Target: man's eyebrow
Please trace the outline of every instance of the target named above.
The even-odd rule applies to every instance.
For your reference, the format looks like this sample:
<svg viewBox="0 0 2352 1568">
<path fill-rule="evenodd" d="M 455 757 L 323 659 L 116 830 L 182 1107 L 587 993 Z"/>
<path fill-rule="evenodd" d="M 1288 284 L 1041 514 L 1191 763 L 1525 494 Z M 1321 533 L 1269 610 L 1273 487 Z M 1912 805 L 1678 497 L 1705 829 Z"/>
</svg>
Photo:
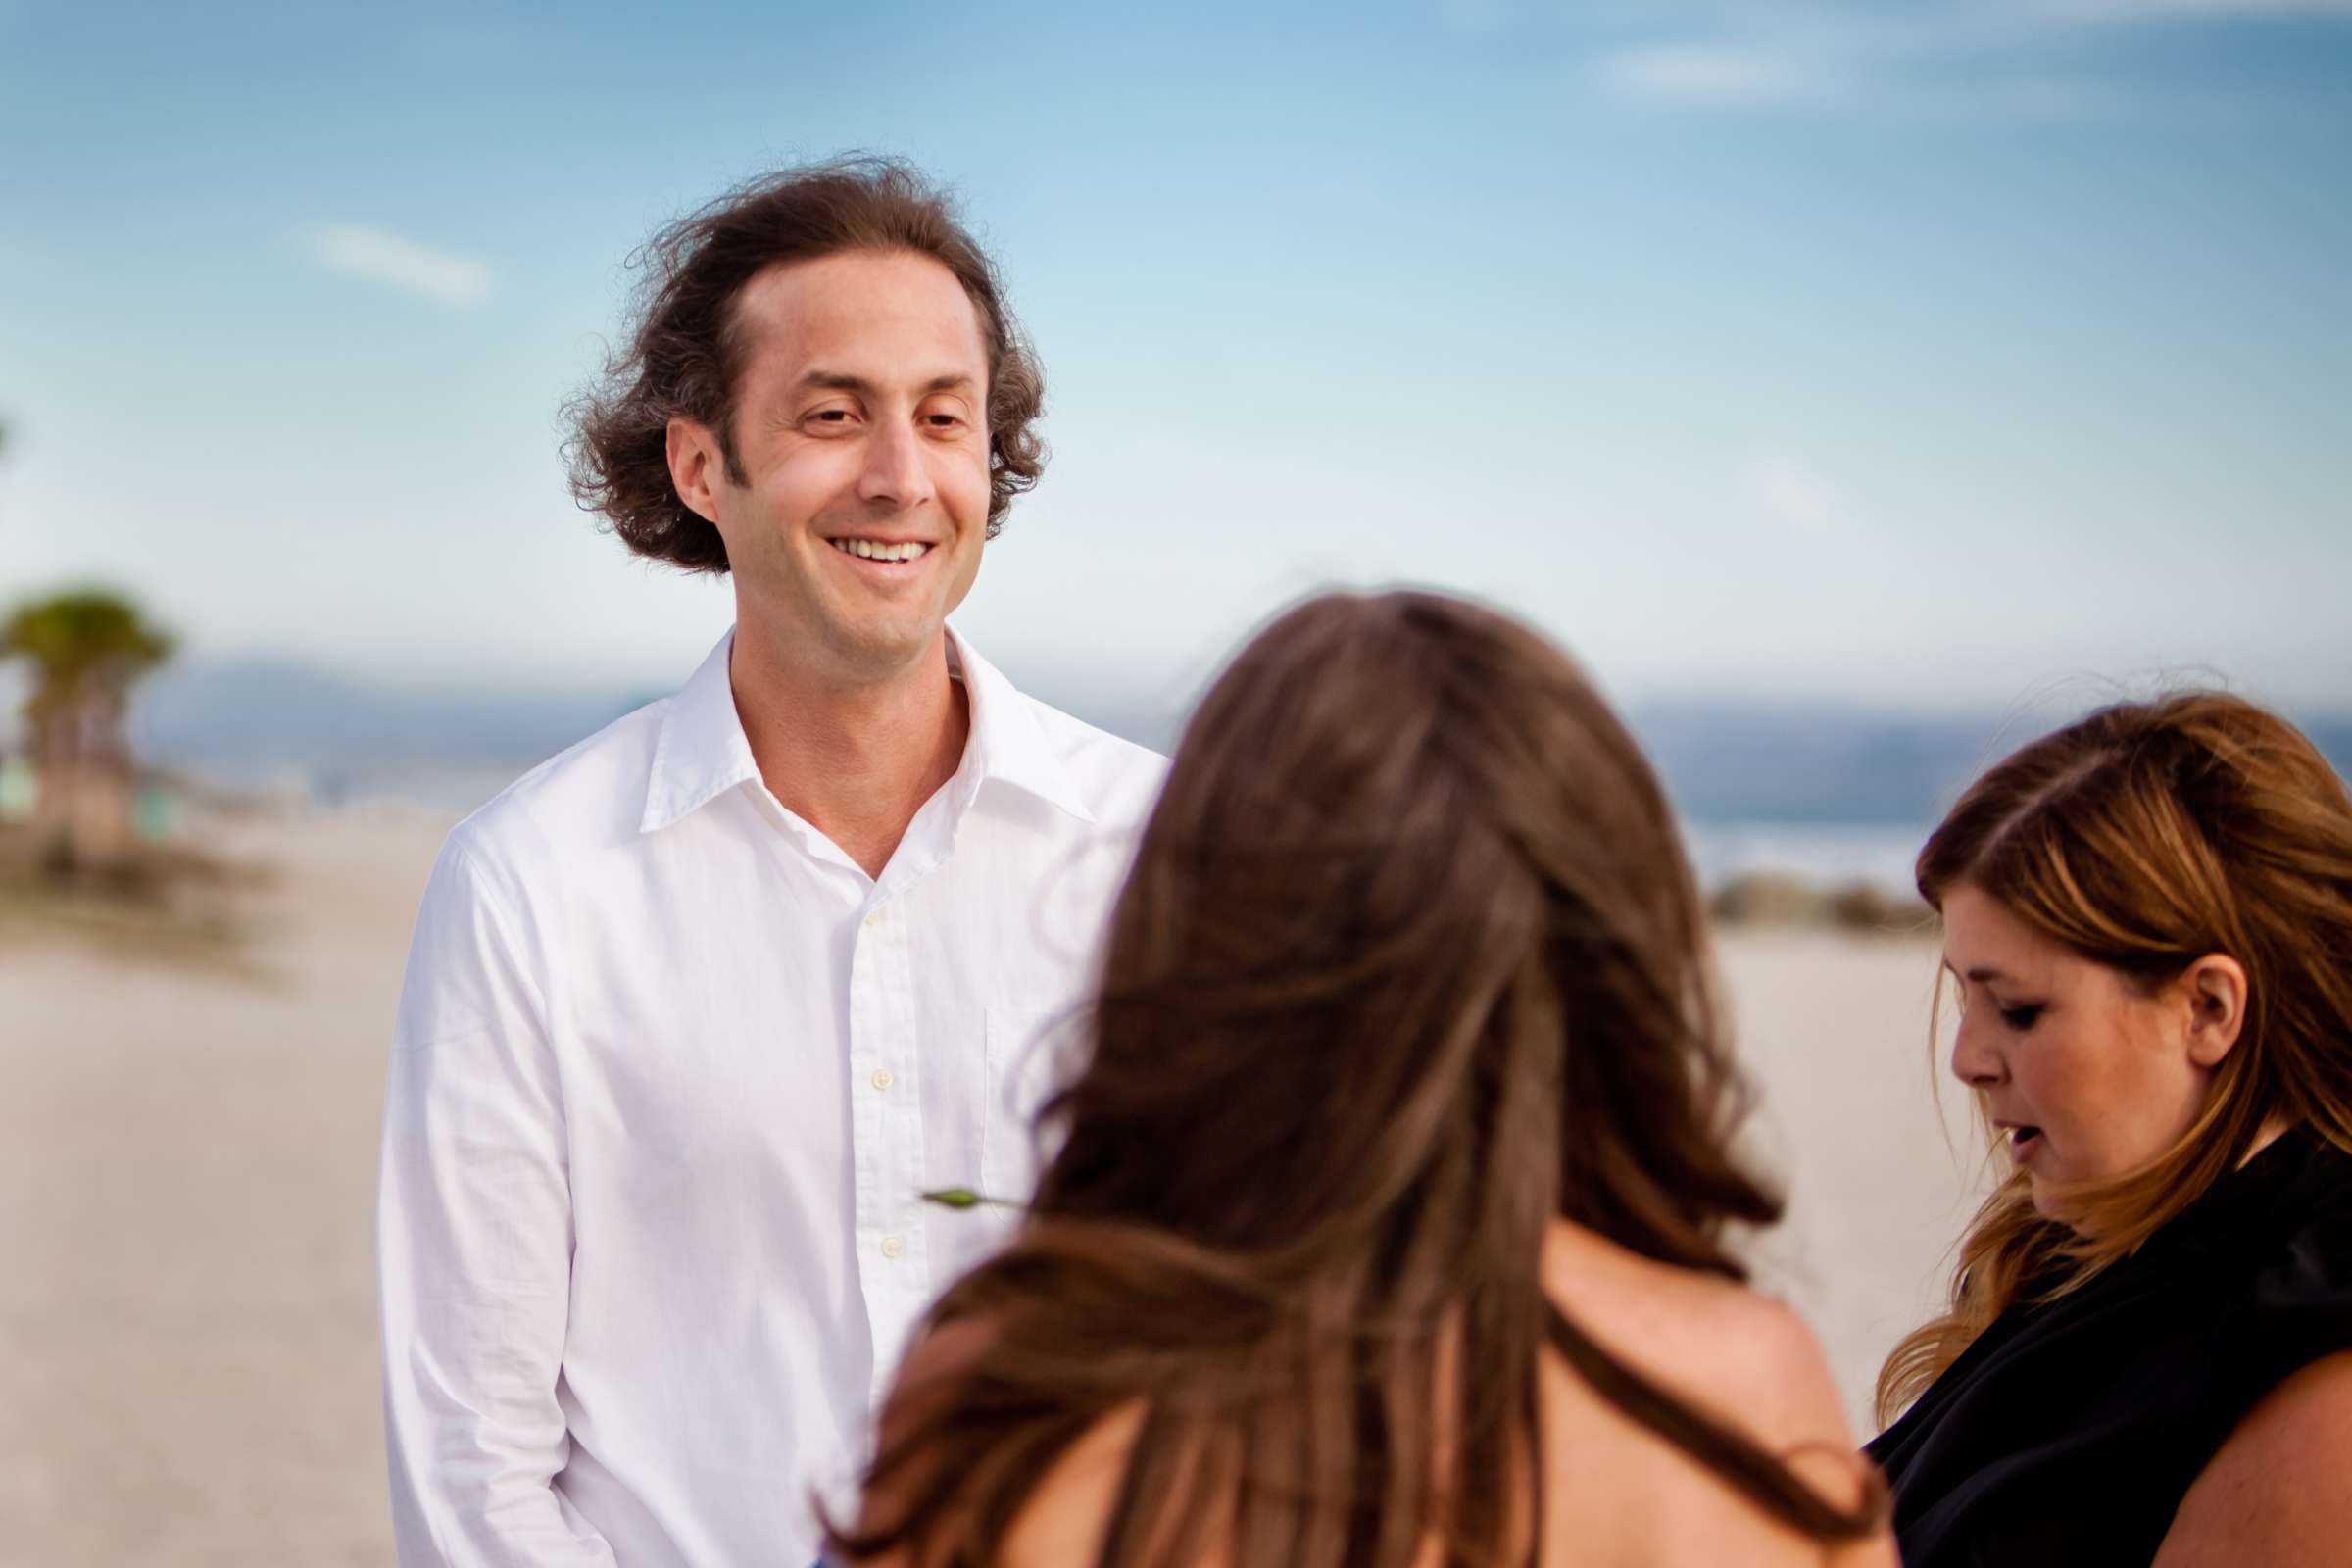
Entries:
<svg viewBox="0 0 2352 1568">
<path fill-rule="evenodd" d="M 878 391 L 877 384 L 866 377 L 819 368 L 805 372 L 796 384 L 797 388 L 844 391 L 870 397 Z M 949 391 L 967 390 L 975 384 L 973 377 L 964 371 L 941 373 L 917 388 L 918 395 L 926 396 Z"/>
</svg>

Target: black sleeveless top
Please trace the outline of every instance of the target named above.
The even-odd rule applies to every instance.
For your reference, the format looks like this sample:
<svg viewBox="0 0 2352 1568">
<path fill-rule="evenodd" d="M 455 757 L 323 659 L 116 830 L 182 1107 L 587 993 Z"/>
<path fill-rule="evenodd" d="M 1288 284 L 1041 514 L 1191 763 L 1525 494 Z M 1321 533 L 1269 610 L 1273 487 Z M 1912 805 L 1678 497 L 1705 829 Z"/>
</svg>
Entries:
<svg viewBox="0 0 2352 1568">
<path fill-rule="evenodd" d="M 2352 1156 L 2292 1131 L 2228 1177 L 2148 1242 L 2072 1296 L 2005 1312 L 1939 1377 L 1906 1414 L 1866 1447 L 1889 1479 L 1906 1568 L 2026 1568 L 2150 1563 L 2187 1489 L 2245 1413 L 2274 1386 L 2312 1361 L 2352 1347 Z"/>
</svg>

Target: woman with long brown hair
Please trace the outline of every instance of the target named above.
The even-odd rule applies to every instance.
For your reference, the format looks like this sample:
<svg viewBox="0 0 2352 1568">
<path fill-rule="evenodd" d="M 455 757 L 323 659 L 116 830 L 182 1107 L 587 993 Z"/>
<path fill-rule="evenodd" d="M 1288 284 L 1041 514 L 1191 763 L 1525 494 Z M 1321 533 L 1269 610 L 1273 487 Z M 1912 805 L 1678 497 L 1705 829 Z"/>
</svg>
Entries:
<svg viewBox="0 0 2352 1568">
<path fill-rule="evenodd" d="M 1963 1007 L 1951 1062 L 2014 1164 L 1962 1242 L 1949 1310 L 1898 1345 L 1880 1378 L 1880 1419 L 1910 1410 L 1870 1446 L 1892 1481 L 1903 1551 L 1912 1568 L 1987 1564 L 2352 1562 L 2352 805 L 2341 779 L 2300 731 L 2251 704 L 2220 693 L 2111 707 L 2023 749 L 1973 785 L 1927 843 L 1916 868 L 1919 891 L 1943 913 L 1945 961 Z"/>
<path fill-rule="evenodd" d="M 1665 800 L 1635 743 L 1563 654 L 1505 616 L 1425 593 L 1317 598 L 1276 620 L 1224 672 L 1192 720 L 1113 917 L 1080 1070 L 1046 1114 L 1060 1142 L 1016 1239 L 944 1297 L 886 1411 L 860 1521 L 832 1541 L 838 1558 L 906 1567 L 1095 1563 L 1113 1568 L 1419 1568 L 1584 1563 L 1891 1564 L 1882 1488 L 1853 1451 L 1817 1346 L 1788 1310 L 1747 1291 L 1723 1230 L 1773 1222 L 1780 1204 L 1726 1149 L 1741 1103 L 1710 994 L 1700 909 Z"/>
</svg>

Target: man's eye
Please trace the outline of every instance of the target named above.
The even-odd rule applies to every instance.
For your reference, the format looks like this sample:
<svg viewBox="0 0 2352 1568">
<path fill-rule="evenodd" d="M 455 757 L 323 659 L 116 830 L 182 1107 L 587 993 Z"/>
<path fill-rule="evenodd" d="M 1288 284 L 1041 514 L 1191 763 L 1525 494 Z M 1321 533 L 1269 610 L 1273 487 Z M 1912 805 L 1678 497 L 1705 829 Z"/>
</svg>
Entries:
<svg viewBox="0 0 2352 1568">
<path fill-rule="evenodd" d="M 945 429 L 959 427 L 964 421 L 958 415 L 944 413 L 934 413 L 926 416 L 926 422 L 933 427 Z"/>
<path fill-rule="evenodd" d="M 2020 1004 L 1999 1007 L 1999 1015 L 2005 1026 L 2016 1032 L 2022 1033 L 2031 1029 L 2043 1012 L 2043 1004 Z"/>
<path fill-rule="evenodd" d="M 848 422 L 851 416 L 850 411 L 843 409 L 818 410 L 809 416 L 813 422 L 837 424 Z"/>
</svg>

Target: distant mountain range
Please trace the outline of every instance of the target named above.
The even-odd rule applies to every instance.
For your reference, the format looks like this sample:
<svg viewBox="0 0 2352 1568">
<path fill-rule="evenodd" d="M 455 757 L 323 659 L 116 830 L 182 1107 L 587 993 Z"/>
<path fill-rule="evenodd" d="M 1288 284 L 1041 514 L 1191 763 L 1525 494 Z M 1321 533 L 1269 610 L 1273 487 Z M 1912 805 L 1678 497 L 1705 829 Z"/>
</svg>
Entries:
<svg viewBox="0 0 2352 1568">
<path fill-rule="evenodd" d="M 296 662 L 238 660 L 189 662 L 162 673 L 141 690 L 133 734 L 144 756 L 228 783 L 296 782 L 325 798 L 418 792 L 459 807 L 662 693 L 514 693 L 490 689 L 409 692 L 365 684 Z M 1996 715 L 1913 714 L 1830 704 L 1693 697 L 1637 703 L 1628 718 L 1655 760 L 1684 816 L 1695 821 L 1924 826 L 1934 821 L 1960 787 L 1997 757 L 2069 714 L 2044 713 L 2037 724 Z M 1160 750 L 1172 745 L 1183 715 L 1146 706 L 1062 699 L 1061 704 L 1093 723 Z M 2296 716 L 2341 770 L 2352 774 L 2352 714 Z"/>
<path fill-rule="evenodd" d="M 412 692 L 366 684 L 310 665 L 269 659 L 188 662 L 163 671 L 139 690 L 133 724 L 133 742 L 149 760 L 195 770 L 230 782 L 288 776 L 354 779 L 438 767 L 473 770 L 505 766 L 518 771 L 566 748 L 659 693 L 529 693 L 489 689 Z"/>
</svg>

